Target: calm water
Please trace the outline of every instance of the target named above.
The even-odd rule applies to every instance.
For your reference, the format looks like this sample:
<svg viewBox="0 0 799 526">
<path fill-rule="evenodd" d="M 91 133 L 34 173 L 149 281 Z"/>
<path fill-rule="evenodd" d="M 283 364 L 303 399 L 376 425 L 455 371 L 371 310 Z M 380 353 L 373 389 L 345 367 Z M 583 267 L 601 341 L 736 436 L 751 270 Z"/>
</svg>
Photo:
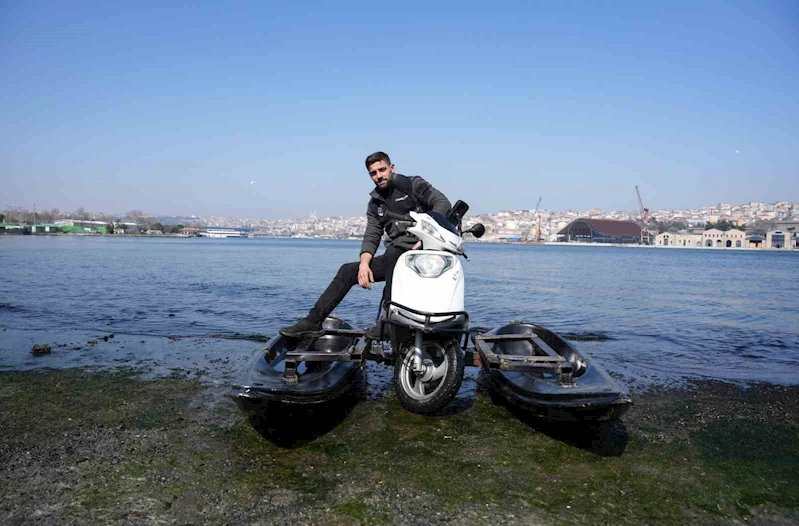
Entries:
<svg viewBox="0 0 799 526">
<path fill-rule="evenodd" d="M 472 244 L 468 251 L 472 261 L 464 263 L 467 281 L 466 300 L 474 326 L 494 327 L 514 319 L 533 321 L 573 336 L 600 336 L 600 341 L 575 341 L 575 345 L 618 375 L 646 380 L 693 377 L 799 383 L 799 254 L 618 248 L 552 247 Z M 14 368 L 12 334 L 67 334 L 71 331 L 96 331 L 146 337 L 188 337 L 197 341 L 217 334 L 271 334 L 305 314 L 341 264 L 358 258 L 359 242 L 298 240 L 124 239 L 104 237 L 8 237 L 0 237 L 0 329 L 0 367 Z M 367 327 L 375 318 L 381 285 L 370 292 L 355 287 L 336 312 L 355 326 Z M 99 349 L 81 363 L 102 363 L 106 358 Z M 182 352 L 191 353 L 193 346 L 184 346 Z"/>
</svg>

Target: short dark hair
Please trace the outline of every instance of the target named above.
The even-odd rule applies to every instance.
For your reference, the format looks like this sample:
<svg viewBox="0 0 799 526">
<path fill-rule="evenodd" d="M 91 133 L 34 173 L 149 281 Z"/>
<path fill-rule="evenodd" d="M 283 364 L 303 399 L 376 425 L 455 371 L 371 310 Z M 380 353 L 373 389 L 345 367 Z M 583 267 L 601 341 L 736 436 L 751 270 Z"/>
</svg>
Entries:
<svg viewBox="0 0 799 526">
<path fill-rule="evenodd" d="M 366 158 L 365 163 L 367 169 L 373 164 L 377 162 L 384 161 L 387 165 L 391 165 L 391 161 L 389 157 L 386 153 L 378 151 L 370 155 Z"/>
</svg>

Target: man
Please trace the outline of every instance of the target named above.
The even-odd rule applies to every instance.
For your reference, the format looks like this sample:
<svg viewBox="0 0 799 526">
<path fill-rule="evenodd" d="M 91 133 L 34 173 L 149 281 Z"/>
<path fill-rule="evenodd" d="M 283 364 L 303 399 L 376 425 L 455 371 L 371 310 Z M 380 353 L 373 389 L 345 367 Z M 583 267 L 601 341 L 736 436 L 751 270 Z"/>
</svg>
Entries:
<svg viewBox="0 0 799 526">
<path fill-rule="evenodd" d="M 281 335 L 298 338 L 323 335 L 322 323 L 356 283 L 367 289 L 371 289 L 371 283 L 385 281 L 384 301 L 389 301 L 394 267 L 400 255 L 414 246 L 415 238 L 405 233 L 405 228 L 399 227 L 395 221 L 386 217 L 385 211 L 403 214 L 413 211 L 425 212 L 435 211 L 446 215 L 452 206 L 447 198 L 420 176 L 409 177 L 395 173 L 395 168 L 388 155 L 382 152 L 377 152 L 366 157 L 365 166 L 375 186 L 367 208 L 367 224 L 360 252 L 360 261 L 342 265 L 337 274 L 306 317 L 294 324 L 280 329 Z M 379 324 L 366 332 L 366 337 L 380 341 L 382 332 Z M 385 254 L 375 257 L 383 232 L 388 235 Z"/>
</svg>

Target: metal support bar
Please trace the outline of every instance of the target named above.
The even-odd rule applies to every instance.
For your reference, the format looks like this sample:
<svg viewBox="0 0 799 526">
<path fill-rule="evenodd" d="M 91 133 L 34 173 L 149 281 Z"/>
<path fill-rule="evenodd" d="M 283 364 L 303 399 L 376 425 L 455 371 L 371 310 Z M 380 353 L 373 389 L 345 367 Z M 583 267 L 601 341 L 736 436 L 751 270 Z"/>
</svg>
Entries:
<svg viewBox="0 0 799 526">
<path fill-rule="evenodd" d="M 291 351 L 286 353 L 286 359 L 289 360 L 298 362 L 305 361 L 330 362 L 337 361 L 354 361 L 351 351 L 337 352 L 312 351 L 304 352 Z M 360 359 L 360 353 L 358 357 Z"/>
<path fill-rule="evenodd" d="M 350 329 L 338 329 L 332 328 L 330 329 L 323 329 L 326 336 L 327 335 L 355 336 L 361 337 L 365 335 L 366 330 Z"/>
<path fill-rule="evenodd" d="M 375 342 L 368 340 L 363 348 L 361 358 L 363 360 L 373 360 L 380 363 L 389 361 L 384 350 L 382 342 Z"/>
<path fill-rule="evenodd" d="M 526 355 L 510 355 L 502 354 L 500 360 L 508 362 L 525 363 L 558 363 L 566 360 L 560 356 L 556 356 L 558 357 L 534 355 L 530 356 Z"/>
<path fill-rule="evenodd" d="M 560 375 L 563 382 L 570 382 L 573 371 L 571 364 L 562 356 L 558 354 L 536 334 L 508 334 L 506 335 L 475 335 L 472 339 L 478 354 L 482 363 L 488 364 L 489 368 L 507 371 L 548 372 Z M 512 342 L 515 341 L 528 341 L 532 346 L 534 355 L 521 355 L 499 354 L 489 351 L 489 342 Z"/>
<path fill-rule="evenodd" d="M 491 335 L 482 334 L 480 335 L 475 335 L 475 338 L 479 339 L 485 342 L 504 341 L 525 341 L 531 339 L 538 336 L 534 334 L 513 334 Z"/>
<path fill-rule="evenodd" d="M 565 360 L 562 356 L 556 353 L 548 344 L 544 342 L 541 338 L 534 334 L 531 339 L 533 345 L 542 351 L 550 357 L 554 358 L 558 358 L 561 360 Z"/>
<path fill-rule="evenodd" d="M 482 365 L 481 357 L 479 353 L 473 350 L 466 350 L 464 353 L 464 366 L 472 366 L 481 367 Z"/>
<path fill-rule="evenodd" d="M 286 360 L 284 372 L 282 378 L 283 383 L 292 384 L 298 383 L 297 367 L 298 363 L 292 360 Z"/>
<path fill-rule="evenodd" d="M 565 363 L 502 363 L 498 368 L 503 371 L 531 372 L 548 373 L 562 375 L 567 374 L 571 377 L 572 369 L 571 364 Z"/>
<path fill-rule="evenodd" d="M 287 351 L 285 355 L 285 368 L 282 377 L 283 382 L 289 384 L 296 384 L 299 380 L 297 369 L 300 362 L 331 362 L 336 361 L 359 362 L 363 359 L 363 354 L 362 350 L 352 343 L 345 351 L 337 352 L 318 351 L 308 350 L 317 340 L 317 336 L 296 340 L 296 344 L 293 349 Z M 349 330 L 345 329 L 325 329 L 326 333 L 356 336 L 366 331 Z"/>
<path fill-rule="evenodd" d="M 528 356 L 524 356 L 524 358 L 538 358 L 538 361 L 549 361 L 544 358 L 551 358 L 551 361 L 564 361 L 563 357 L 557 353 L 545 342 L 536 334 L 517 334 L 495 335 L 476 335 L 473 339 L 476 346 L 478 343 L 520 341 L 526 341 L 530 342 L 533 348 L 533 352 L 541 351 L 545 356 L 539 354 L 532 357 Z M 509 358 L 514 355 L 504 355 Z"/>
</svg>

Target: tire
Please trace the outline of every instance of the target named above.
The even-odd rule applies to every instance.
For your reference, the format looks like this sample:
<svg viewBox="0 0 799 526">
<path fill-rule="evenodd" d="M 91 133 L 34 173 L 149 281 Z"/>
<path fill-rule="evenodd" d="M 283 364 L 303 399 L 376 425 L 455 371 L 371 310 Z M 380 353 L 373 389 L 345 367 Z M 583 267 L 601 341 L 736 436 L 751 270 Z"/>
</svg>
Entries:
<svg viewBox="0 0 799 526">
<path fill-rule="evenodd" d="M 439 368 L 446 360 L 444 376 L 424 383 L 414 374 L 411 368 L 411 360 L 413 344 L 413 336 L 403 342 L 401 355 L 394 363 L 394 390 L 401 405 L 407 410 L 417 414 L 430 415 L 439 412 L 453 400 L 461 386 L 464 372 L 464 359 L 457 339 L 436 340 L 432 339 L 425 339 L 423 343 L 422 356 L 428 366 L 432 365 Z"/>
</svg>

